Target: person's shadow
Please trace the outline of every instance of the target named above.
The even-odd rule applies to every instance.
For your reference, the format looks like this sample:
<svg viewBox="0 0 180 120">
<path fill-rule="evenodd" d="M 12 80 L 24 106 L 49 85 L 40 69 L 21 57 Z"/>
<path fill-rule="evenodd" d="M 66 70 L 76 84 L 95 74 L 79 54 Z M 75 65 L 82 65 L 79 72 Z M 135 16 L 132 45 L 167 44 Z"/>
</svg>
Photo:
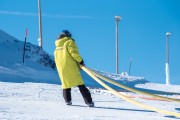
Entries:
<svg viewBox="0 0 180 120">
<path fill-rule="evenodd" d="M 155 111 L 145 110 L 129 109 L 121 108 L 109 107 L 95 106 L 93 107 L 89 107 L 93 109 L 95 108 L 102 109 L 116 110 L 120 110 L 123 111 L 121 110 L 126 111 L 132 111 L 145 112 L 153 112 Z M 81 105 L 72 105 L 70 106 L 81 107 L 87 107 L 89 106 Z"/>
</svg>

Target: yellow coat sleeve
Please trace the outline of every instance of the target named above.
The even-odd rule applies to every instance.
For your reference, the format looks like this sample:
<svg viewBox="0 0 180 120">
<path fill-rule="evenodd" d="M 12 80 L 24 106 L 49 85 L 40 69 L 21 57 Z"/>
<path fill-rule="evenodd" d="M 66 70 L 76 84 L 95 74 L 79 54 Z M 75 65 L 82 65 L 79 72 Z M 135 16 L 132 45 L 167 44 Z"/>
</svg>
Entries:
<svg viewBox="0 0 180 120">
<path fill-rule="evenodd" d="M 73 59 L 77 61 L 78 63 L 82 61 L 82 59 L 78 51 L 78 48 L 76 44 L 73 40 L 70 40 L 69 43 L 68 47 L 68 51 L 73 58 Z"/>
</svg>

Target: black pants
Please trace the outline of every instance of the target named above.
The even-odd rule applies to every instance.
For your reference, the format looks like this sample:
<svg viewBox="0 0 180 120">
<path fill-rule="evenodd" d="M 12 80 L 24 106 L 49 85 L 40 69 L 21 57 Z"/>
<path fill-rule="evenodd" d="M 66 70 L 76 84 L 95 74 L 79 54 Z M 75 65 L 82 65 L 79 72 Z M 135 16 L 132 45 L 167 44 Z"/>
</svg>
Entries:
<svg viewBox="0 0 180 120">
<path fill-rule="evenodd" d="M 85 85 L 78 85 L 78 87 L 81 93 L 86 104 L 93 102 L 92 101 L 91 95 L 89 91 L 86 87 Z M 70 102 L 72 100 L 71 97 L 71 88 L 67 88 L 69 89 L 63 89 L 63 95 L 65 102 Z"/>
</svg>

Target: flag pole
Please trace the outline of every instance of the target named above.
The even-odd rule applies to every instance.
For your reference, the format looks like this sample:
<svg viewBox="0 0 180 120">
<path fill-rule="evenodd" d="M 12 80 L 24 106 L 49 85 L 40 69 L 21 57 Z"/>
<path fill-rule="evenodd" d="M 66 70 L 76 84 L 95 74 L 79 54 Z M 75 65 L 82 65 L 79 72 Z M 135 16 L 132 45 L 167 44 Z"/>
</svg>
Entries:
<svg viewBox="0 0 180 120">
<path fill-rule="evenodd" d="M 25 57 L 26 45 L 26 41 L 28 34 L 28 29 L 26 29 L 26 31 L 24 43 L 23 56 L 23 63 L 24 65 Z"/>
</svg>

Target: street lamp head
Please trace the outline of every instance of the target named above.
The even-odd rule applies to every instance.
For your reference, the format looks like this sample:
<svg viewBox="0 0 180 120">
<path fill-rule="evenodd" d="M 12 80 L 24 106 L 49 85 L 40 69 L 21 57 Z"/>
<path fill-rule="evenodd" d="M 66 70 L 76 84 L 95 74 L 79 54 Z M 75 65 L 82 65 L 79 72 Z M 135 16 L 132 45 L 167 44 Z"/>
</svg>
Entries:
<svg viewBox="0 0 180 120">
<path fill-rule="evenodd" d="M 167 31 L 166 36 L 170 36 L 171 34 L 172 33 L 168 32 Z"/>
<path fill-rule="evenodd" d="M 119 21 L 123 18 L 119 16 L 115 16 L 115 20 L 118 21 Z"/>
</svg>

